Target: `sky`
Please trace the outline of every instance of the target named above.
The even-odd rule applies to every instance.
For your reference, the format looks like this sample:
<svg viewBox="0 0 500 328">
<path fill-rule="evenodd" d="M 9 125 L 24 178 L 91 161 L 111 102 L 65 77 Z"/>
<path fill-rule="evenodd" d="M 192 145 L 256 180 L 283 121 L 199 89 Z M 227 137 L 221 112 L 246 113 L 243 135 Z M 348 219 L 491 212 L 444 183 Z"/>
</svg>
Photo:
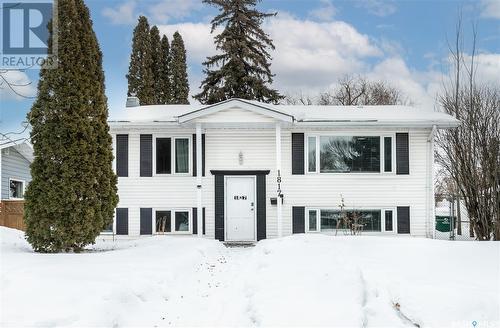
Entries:
<svg viewBox="0 0 500 328">
<path fill-rule="evenodd" d="M 477 25 L 477 79 L 483 82 L 500 83 L 500 0 L 455 1 L 434 0 L 423 1 L 361 0 L 338 1 L 332 0 L 265 0 L 258 3 L 258 10 L 278 13 L 264 22 L 263 29 L 273 38 L 276 49 L 271 52 L 273 59 L 271 69 L 275 75 L 273 87 L 278 89 L 282 94 L 314 96 L 332 88 L 338 79 L 347 74 L 364 76 L 372 80 L 383 80 L 400 89 L 415 105 L 425 110 L 436 110 L 436 95 L 448 78 L 448 43 L 454 36 L 458 13 L 462 12 L 466 53 L 470 49 L 472 25 Z M 155 24 L 170 40 L 174 31 L 180 31 L 187 50 L 188 72 L 191 96 L 197 93 L 203 76 L 201 64 L 207 56 L 214 54 L 213 36 L 210 32 L 210 22 L 218 10 L 198 0 L 85 0 L 91 12 L 94 27 L 102 52 L 110 117 L 119 116 L 124 111 L 127 87 L 126 75 L 128 70 L 133 29 L 139 15 L 145 15 L 151 24 Z M 34 100 L 39 71 L 31 69 L 24 72 L 8 72 L 5 76 L 14 83 L 21 84 L 32 82 L 30 86 L 18 87 L 16 91 L 31 98 L 17 96 L 7 88 L 0 88 L 0 133 L 23 131 L 22 124 Z"/>
</svg>

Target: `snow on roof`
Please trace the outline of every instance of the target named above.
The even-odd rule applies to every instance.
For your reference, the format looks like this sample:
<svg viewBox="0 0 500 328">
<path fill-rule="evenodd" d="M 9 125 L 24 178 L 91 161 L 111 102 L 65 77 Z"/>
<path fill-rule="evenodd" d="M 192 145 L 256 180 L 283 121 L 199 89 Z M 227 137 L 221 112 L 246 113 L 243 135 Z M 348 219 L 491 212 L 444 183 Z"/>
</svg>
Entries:
<svg viewBox="0 0 500 328">
<path fill-rule="evenodd" d="M 458 126 L 459 121 L 450 115 L 441 112 L 429 111 L 416 107 L 392 105 L 382 106 L 331 106 L 309 105 L 275 105 L 246 100 L 232 99 L 223 103 L 235 101 L 235 107 L 242 104 L 253 105 L 292 116 L 297 125 L 319 125 L 324 124 L 333 125 L 337 124 L 360 125 L 409 125 L 447 127 Z M 198 104 L 190 105 L 151 105 L 126 108 L 121 117 L 112 117 L 109 122 L 132 122 L 136 123 L 159 122 L 169 122 L 174 123 L 178 122 L 178 117 L 196 111 L 202 110 L 208 106 Z M 217 106 L 216 104 L 209 107 Z"/>
</svg>

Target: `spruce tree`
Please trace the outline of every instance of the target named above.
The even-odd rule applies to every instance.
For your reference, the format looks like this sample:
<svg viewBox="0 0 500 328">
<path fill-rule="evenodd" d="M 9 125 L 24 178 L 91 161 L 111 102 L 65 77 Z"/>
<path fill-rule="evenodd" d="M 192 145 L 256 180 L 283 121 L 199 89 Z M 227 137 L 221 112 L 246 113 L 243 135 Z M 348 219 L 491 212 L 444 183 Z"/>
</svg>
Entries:
<svg viewBox="0 0 500 328">
<path fill-rule="evenodd" d="M 186 53 L 183 40 L 179 32 L 174 32 L 170 50 L 170 63 L 171 85 L 171 103 L 176 104 L 189 104 L 188 98 L 189 94 L 189 86 L 187 74 Z"/>
<path fill-rule="evenodd" d="M 151 46 L 150 27 L 146 17 L 140 15 L 137 26 L 134 28 L 132 44 L 132 50 L 130 60 L 129 71 L 126 76 L 128 80 L 128 96 L 136 95 L 139 98 L 141 105 L 149 105 L 155 103 L 154 77 L 152 67 L 152 55 Z"/>
<path fill-rule="evenodd" d="M 57 69 L 41 67 L 37 97 L 27 117 L 32 127 L 31 138 L 34 149 L 34 160 L 31 166 L 32 182 L 28 185 L 25 195 L 25 217 L 27 241 L 39 252 L 80 251 L 85 245 L 93 243 L 104 227 L 112 223 L 114 210 L 118 200 L 116 183 L 117 179 L 112 169 L 112 143 L 107 122 L 108 112 L 102 65 L 102 56 L 92 25 L 88 9 L 82 0 L 59 0 L 57 8 L 58 25 L 54 32 L 49 24 L 50 39 L 49 46 L 51 48 L 52 33 L 58 33 Z"/>
<path fill-rule="evenodd" d="M 162 57 L 161 40 L 159 30 L 157 26 L 152 26 L 150 32 L 151 61 L 151 70 L 153 78 L 154 100 L 154 104 L 161 104 L 161 93 L 162 89 L 161 72 L 161 55 Z"/>
<path fill-rule="evenodd" d="M 271 58 L 268 49 L 274 50 L 273 42 L 266 33 L 262 30 L 261 25 L 265 18 L 277 14 L 263 13 L 255 9 L 258 0 L 204 0 L 203 2 L 217 7 L 220 13 L 211 21 L 212 27 L 212 33 L 219 27 L 223 27 L 223 31 L 214 38 L 216 49 L 221 53 L 210 57 L 203 63 L 206 76 L 201 85 L 202 91 L 194 97 L 203 104 L 211 104 L 232 98 L 239 98 L 269 103 L 277 103 L 282 97 L 277 90 L 269 88 L 273 81 L 273 75 L 270 69 L 270 62 Z"/>
<path fill-rule="evenodd" d="M 160 62 L 158 68 L 160 72 L 160 79 L 161 87 L 159 95 L 159 104 L 168 104 L 172 102 L 171 97 L 170 68 L 169 70 L 170 62 L 170 47 L 168 39 L 164 34 L 161 40 L 161 45 Z"/>
</svg>

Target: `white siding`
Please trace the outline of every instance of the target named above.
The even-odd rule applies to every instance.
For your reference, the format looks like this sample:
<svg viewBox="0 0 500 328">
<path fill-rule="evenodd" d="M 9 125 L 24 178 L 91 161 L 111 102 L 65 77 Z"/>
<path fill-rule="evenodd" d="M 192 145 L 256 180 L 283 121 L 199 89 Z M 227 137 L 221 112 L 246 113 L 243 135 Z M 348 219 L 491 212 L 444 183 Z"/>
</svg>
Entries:
<svg viewBox="0 0 500 328">
<path fill-rule="evenodd" d="M 282 128 L 282 188 L 284 196 L 283 217 L 283 230 L 285 235 L 292 234 L 292 221 L 291 216 L 292 206 L 325 207 L 336 208 L 340 202 L 340 194 L 343 194 L 348 207 L 364 208 L 394 208 L 398 206 L 410 206 L 411 235 L 425 237 L 427 140 L 430 130 L 361 130 L 345 130 L 346 134 L 380 133 L 409 132 L 410 152 L 410 175 L 380 174 L 319 174 L 291 175 L 291 130 Z M 266 178 L 267 238 L 277 237 L 276 206 L 270 205 L 270 198 L 274 197 L 277 189 L 275 163 L 275 129 L 259 130 L 235 129 L 206 129 L 206 175 L 203 179 L 203 205 L 206 209 L 206 227 L 207 237 L 214 238 L 214 177 L 210 174 L 210 170 L 271 170 Z M 196 178 L 191 176 L 165 176 L 139 177 L 139 131 L 114 128 L 113 133 L 129 133 L 129 177 L 119 178 L 119 207 L 129 207 L 129 234 L 139 235 L 139 207 L 168 208 L 189 208 L 196 207 Z M 189 129 L 174 128 L 160 132 L 175 135 L 192 135 L 195 130 Z M 240 151 L 243 155 L 243 164 L 238 163 Z M 327 134 L 335 131 L 324 130 L 320 134 Z M 140 132 L 146 134 L 153 131 L 144 130 Z M 308 132 L 303 130 L 295 132 Z"/>
</svg>

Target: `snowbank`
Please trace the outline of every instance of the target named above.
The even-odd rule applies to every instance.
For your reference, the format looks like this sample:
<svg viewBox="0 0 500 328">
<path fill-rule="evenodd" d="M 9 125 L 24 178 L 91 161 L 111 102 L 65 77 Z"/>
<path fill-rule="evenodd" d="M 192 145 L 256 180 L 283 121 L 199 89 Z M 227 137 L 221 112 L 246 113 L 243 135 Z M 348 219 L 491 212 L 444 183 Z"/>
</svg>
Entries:
<svg viewBox="0 0 500 328">
<path fill-rule="evenodd" d="M 218 242 L 194 237 L 162 236 L 130 241 L 98 241 L 88 252 L 80 254 L 35 254 L 25 241 L 22 232 L 1 227 L 0 231 L 1 299 L 0 326 L 117 326 L 296 326 L 407 327 L 414 323 L 424 327 L 471 327 L 472 321 L 477 321 L 477 327 L 500 327 L 500 244 L 496 242 L 454 242 L 422 239 L 359 236 L 337 237 L 318 235 L 301 235 L 259 242 L 254 248 L 227 248 Z"/>
</svg>

